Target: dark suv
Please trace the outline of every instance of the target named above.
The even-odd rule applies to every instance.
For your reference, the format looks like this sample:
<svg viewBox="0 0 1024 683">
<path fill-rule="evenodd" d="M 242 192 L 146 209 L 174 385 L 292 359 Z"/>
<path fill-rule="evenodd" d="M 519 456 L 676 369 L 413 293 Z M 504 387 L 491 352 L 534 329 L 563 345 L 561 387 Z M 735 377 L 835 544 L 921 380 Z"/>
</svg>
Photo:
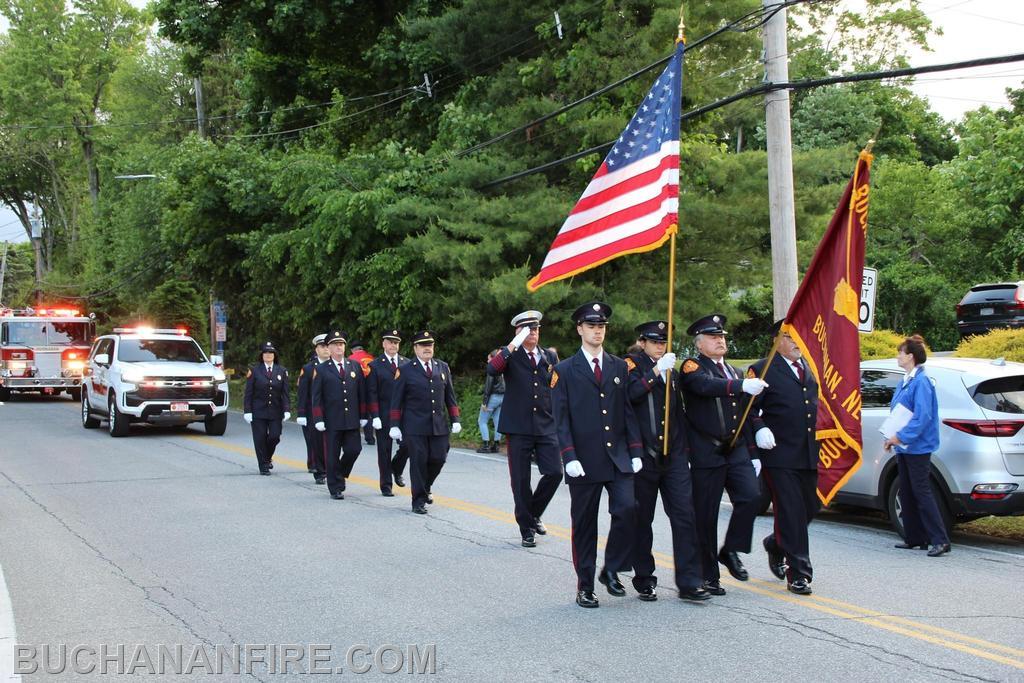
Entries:
<svg viewBox="0 0 1024 683">
<path fill-rule="evenodd" d="M 1009 283 L 980 284 L 971 288 L 956 307 L 958 329 L 961 338 L 973 335 L 986 333 L 994 328 L 1013 328 L 1024 327 L 1024 281 Z"/>
</svg>

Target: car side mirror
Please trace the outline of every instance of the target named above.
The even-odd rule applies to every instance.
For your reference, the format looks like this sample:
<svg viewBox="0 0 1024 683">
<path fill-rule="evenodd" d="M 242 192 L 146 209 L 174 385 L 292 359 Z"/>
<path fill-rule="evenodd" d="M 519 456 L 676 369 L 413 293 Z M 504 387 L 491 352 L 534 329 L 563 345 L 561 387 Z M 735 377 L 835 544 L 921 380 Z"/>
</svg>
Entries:
<svg viewBox="0 0 1024 683">
<path fill-rule="evenodd" d="M 210 355 L 210 362 L 215 366 L 219 368 L 223 368 L 223 357 L 219 355 Z"/>
<path fill-rule="evenodd" d="M 94 357 L 93 361 L 99 365 L 105 366 L 109 365 L 110 360 L 108 354 L 104 353 L 102 354 L 98 354 Z"/>
</svg>

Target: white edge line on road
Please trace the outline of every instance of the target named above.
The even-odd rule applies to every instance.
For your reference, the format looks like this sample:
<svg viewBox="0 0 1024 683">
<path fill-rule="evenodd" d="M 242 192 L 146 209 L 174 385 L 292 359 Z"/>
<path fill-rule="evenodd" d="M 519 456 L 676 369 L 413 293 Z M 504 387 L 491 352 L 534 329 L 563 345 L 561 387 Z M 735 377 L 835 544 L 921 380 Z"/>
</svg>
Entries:
<svg viewBox="0 0 1024 683">
<path fill-rule="evenodd" d="M 15 672 L 15 648 L 17 644 L 17 637 L 12 604 L 3 572 L 0 565 L 0 681 L 10 682 L 15 681 L 21 681 L 21 675 Z"/>
</svg>

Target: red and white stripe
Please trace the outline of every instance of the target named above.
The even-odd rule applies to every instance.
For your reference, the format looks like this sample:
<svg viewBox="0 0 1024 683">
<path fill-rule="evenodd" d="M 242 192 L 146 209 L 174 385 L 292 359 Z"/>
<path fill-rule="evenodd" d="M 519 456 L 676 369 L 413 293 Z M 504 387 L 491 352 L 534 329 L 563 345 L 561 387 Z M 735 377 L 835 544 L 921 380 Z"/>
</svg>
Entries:
<svg viewBox="0 0 1024 683">
<path fill-rule="evenodd" d="M 529 289 L 534 290 L 547 283 L 568 277 L 621 255 L 653 248 L 663 242 L 669 227 L 678 221 L 679 145 L 677 139 L 663 142 L 660 151 L 616 170 L 609 171 L 606 160 L 599 169 L 559 231 L 538 275 L 529 282 Z"/>
</svg>

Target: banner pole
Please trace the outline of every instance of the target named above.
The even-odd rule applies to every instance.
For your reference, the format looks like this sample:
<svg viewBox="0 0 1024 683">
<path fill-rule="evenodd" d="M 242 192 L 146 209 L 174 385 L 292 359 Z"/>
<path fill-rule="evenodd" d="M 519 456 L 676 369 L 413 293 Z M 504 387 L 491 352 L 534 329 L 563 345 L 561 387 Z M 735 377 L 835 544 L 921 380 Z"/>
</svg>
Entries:
<svg viewBox="0 0 1024 683">
<path fill-rule="evenodd" d="M 673 225 L 669 227 L 671 234 L 669 247 L 670 251 L 668 298 L 667 332 L 668 346 L 667 351 L 671 351 L 673 338 L 673 319 L 676 252 L 676 235 L 678 231 L 678 225 Z M 664 426 L 662 455 L 667 457 L 669 450 L 671 390 L 673 369 L 666 370 L 665 381 L 666 388 L 665 393 Z"/>
<path fill-rule="evenodd" d="M 744 411 L 738 424 L 736 431 L 731 440 L 729 446 L 730 452 L 735 445 L 741 433 L 743 427 L 756 397 L 750 396 Z M 764 364 L 759 379 L 764 380 L 773 359 L 777 352 L 779 342 L 783 333 L 783 329 L 781 327 L 779 333 L 774 337 L 773 344 Z"/>
</svg>

